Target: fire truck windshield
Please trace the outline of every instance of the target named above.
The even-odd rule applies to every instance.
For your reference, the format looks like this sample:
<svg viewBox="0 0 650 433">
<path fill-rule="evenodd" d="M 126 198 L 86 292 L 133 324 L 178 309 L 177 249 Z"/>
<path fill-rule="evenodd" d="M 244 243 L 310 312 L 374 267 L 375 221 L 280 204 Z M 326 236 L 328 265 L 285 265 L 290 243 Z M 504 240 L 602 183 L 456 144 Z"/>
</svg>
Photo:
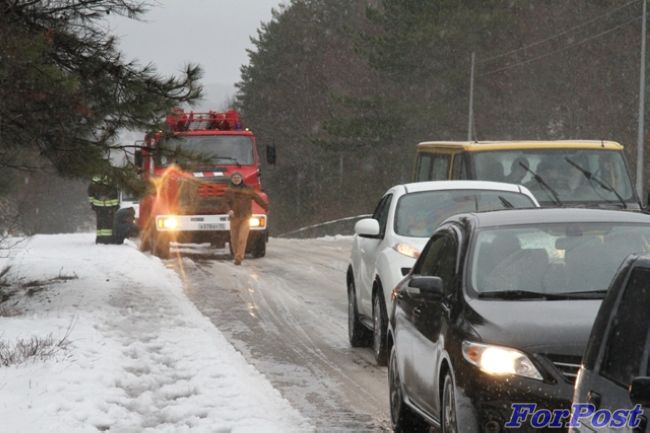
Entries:
<svg viewBox="0 0 650 433">
<path fill-rule="evenodd" d="M 253 142 L 251 137 L 232 135 L 212 136 L 180 136 L 168 139 L 161 143 L 164 150 L 156 159 L 159 166 L 165 166 L 175 163 L 186 165 L 203 164 L 207 163 L 216 164 L 228 164 L 249 165 L 254 163 L 253 150 Z"/>
</svg>

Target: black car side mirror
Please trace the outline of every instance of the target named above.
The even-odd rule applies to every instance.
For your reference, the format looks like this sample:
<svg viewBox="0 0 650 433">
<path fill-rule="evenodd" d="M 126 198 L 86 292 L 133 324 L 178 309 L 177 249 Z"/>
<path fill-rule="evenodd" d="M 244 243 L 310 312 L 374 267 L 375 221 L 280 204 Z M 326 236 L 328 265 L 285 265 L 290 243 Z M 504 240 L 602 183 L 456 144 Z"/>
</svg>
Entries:
<svg viewBox="0 0 650 433">
<path fill-rule="evenodd" d="M 646 407 L 650 407 L 650 377 L 635 377 L 629 387 L 629 397 L 633 404 L 639 404 Z"/>
<path fill-rule="evenodd" d="M 408 287 L 411 289 L 418 289 L 415 291 L 411 290 L 410 293 L 414 295 L 418 295 L 423 298 L 433 300 L 441 299 L 444 295 L 443 286 L 443 282 L 441 278 L 436 276 L 414 276 L 409 282 Z"/>
</svg>

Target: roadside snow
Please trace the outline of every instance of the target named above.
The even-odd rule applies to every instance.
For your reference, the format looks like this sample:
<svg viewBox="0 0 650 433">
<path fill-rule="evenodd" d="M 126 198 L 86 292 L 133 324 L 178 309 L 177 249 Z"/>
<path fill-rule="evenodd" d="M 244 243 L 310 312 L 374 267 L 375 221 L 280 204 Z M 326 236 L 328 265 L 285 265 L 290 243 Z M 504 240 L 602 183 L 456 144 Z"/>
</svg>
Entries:
<svg viewBox="0 0 650 433">
<path fill-rule="evenodd" d="M 12 266 L 10 277 L 16 283 L 65 277 L 29 297 L 12 298 L 6 303 L 11 310 L 23 312 L 18 316 L 0 317 L 0 339 L 10 343 L 33 336 L 62 338 L 70 328 L 69 347 L 47 361 L 33 361 L 0 369 L 0 432 L 63 432 L 69 433 L 103 431 L 125 433 L 156 432 L 203 432 L 218 433 L 303 432 L 313 430 L 268 381 L 241 356 L 183 294 L 180 277 L 157 259 L 142 254 L 132 245 L 95 245 L 93 235 L 70 235 L 36 236 L 19 245 L 8 263 Z M 221 296 L 215 287 L 214 297 Z"/>
<path fill-rule="evenodd" d="M 335 235 L 328 235 L 320 237 L 311 240 L 332 241 L 340 241 L 351 240 L 353 239 L 353 235 L 346 235 L 339 234 Z"/>
</svg>

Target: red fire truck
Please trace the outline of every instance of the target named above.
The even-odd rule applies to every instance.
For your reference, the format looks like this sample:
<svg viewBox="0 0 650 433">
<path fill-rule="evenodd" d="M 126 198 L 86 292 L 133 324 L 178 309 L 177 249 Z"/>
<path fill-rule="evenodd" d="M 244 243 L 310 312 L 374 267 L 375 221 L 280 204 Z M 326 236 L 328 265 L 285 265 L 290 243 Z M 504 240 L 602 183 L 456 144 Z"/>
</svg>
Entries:
<svg viewBox="0 0 650 433">
<path fill-rule="evenodd" d="M 166 118 L 167 132 L 147 133 L 143 146 L 136 151 L 135 162 L 141 169 L 143 178 L 151 185 L 151 192 L 141 200 L 138 222 L 141 233 L 141 245 L 144 250 L 150 250 L 156 255 L 163 258 L 169 257 L 170 242 L 187 243 L 209 243 L 218 248 L 224 248 L 229 239 L 229 220 L 223 196 L 233 173 L 239 172 L 247 185 L 254 189 L 265 201 L 269 201 L 261 186 L 260 161 L 253 132 L 243 127 L 237 111 L 198 113 L 176 109 Z M 253 215 L 250 221 L 251 230 L 246 251 L 256 257 L 265 256 L 268 237 L 268 215 L 253 201 Z M 267 161 L 272 165 L 275 161 L 275 148 L 267 145 Z"/>
</svg>

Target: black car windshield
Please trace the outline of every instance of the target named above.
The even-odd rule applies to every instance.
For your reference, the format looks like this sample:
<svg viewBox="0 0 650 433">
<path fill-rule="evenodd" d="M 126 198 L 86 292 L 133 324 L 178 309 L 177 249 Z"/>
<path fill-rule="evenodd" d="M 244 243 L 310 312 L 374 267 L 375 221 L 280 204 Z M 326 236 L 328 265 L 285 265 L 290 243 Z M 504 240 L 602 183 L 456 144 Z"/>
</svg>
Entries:
<svg viewBox="0 0 650 433">
<path fill-rule="evenodd" d="M 546 224 L 541 223 L 533 225 L 485 229 L 478 232 L 474 242 L 470 270 L 471 289 L 484 297 L 499 297 L 497 292 L 503 292 L 505 298 L 511 293 L 546 294 L 552 295 L 565 294 L 585 295 L 591 292 L 600 292 L 601 296 L 607 289 L 618 267 L 629 254 L 649 252 L 650 248 L 650 225 L 611 223 L 560 223 Z"/>
<path fill-rule="evenodd" d="M 621 206 L 621 200 L 629 202 L 634 200 L 633 191 L 621 151 L 609 150 L 589 150 L 573 149 L 545 150 L 533 149 L 529 150 L 479 152 L 471 154 L 477 179 L 514 183 L 525 185 L 542 204 L 577 203 L 610 203 Z"/>
<path fill-rule="evenodd" d="M 158 163 L 164 167 L 174 162 L 183 164 L 188 162 L 189 156 L 198 157 L 204 162 L 219 164 L 233 164 L 248 165 L 254 163 L 253 154 L 253 141 L 249 136 L 226 135 L 219 136 L 211 135 L 209 136 L 179 136 L 167 140 L 162 144 L 167 150 L 166 155 L 160 155 Z"/>
<path fill-rule="evenodd" d="M 430 237 L 437 226 L 445 219 L 455 214 L 469 212 L 496 210 L 511 208 L 535 208 L 535 203 L 526 195 L 514 192 L 487 190 L 469 190 L 447 190 L 416 192 L 403 195 L 397 205 L 394 224 L 395 234 L 412 237 Z"/>
</svg>

